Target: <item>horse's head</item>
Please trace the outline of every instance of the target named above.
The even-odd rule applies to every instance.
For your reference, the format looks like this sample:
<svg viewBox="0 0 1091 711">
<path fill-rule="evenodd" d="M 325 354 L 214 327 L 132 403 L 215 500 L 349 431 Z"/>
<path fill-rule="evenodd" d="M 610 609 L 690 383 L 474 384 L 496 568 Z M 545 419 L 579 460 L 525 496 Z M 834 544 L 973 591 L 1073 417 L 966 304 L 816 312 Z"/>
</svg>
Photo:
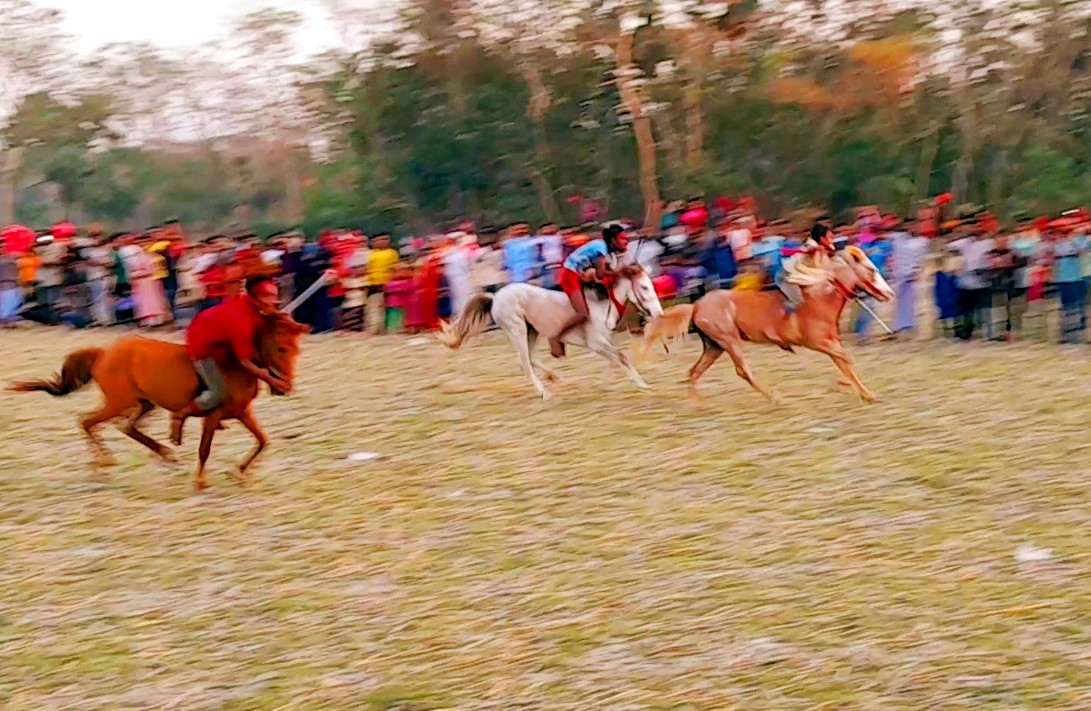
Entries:
<svg viewBox="0 0 1091 711">
<path fill-rule="evenodd" d="M 849 246 L 838 253 L 835 260 L 833 275 L 841 287 L 852 293 L 860 291 L 882 302 L 888 302 L 894 299 L 894 292 L 877 268 L 866 255 L 863 250 L 856 246 Z"/>
<path fill-rule="evenodd" d="M 300 350 L 300 336 L 310 331 L 309 326 L 295 322 L 288 314 L 276 313 L 268 318 L 258 340 L 258 350 L 257 361 L 273 374 L 294 387 L 295 366 Z M 271 388 L 272 395 L 282 396 L 288 394 Z"/>
<path fill-rule="evenodd" d="M 645 270 L 638 264 L 622 265 L 617 269 L 618 281 L 614 291 L 619 301 L 632 303 L 645 315 L 652 318 L 663 315 L 663 310 L 651 278 Z"/>
</svg>

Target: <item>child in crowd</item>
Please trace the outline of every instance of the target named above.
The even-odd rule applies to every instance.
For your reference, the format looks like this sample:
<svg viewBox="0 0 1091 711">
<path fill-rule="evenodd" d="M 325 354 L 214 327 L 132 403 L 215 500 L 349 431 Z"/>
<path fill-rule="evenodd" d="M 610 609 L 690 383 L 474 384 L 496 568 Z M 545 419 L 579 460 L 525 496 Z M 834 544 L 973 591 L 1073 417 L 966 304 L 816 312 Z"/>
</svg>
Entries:
<svg viewBox="0 0 1091 711">
<path fill-rule="evenodd" d="M 340 317 L 342 328 L 346 331 L 364 331 L 365 311 L 367 298 L 365 274 L 366 268 L 362 265 L 353 265 L 348 276 L 341 280 L 341 284 L 344 290 L 344 296 L 340 307 L 341 313 Z"/>
<path fill-rule="evenodd" d="M 407 265 L 399 263 L 395 269 L 392 278 L 385 284 L 384 293 L 386 309 L 385 327 L 386 333 L 400 333 L 405 320 L 405 316 L 414 287 L 412 273 Z"/>
<path fill-rule="evenodd" d="M 948 252 L 942 256 L 935 275 L 934 290 L 934 298 L 940 329 L 945 337 L 950 337 L 954 335 L 955 323 L 959 316 L 958 300 L 959 294 L 957 278 L 962 266 L 962 257 L 954 248 L 948 248 Z"/>
<path fill-rule="evenodd" d="M 221 260 L 217 259 L 213 263 L 205 268 L 199 275 L 199 281 L 203 289 L 203 297 L 199 304 L 198 311 L 203 311 L 219 304 L 223 299 L 226 293 L 227 271 Z"/>
</svg>

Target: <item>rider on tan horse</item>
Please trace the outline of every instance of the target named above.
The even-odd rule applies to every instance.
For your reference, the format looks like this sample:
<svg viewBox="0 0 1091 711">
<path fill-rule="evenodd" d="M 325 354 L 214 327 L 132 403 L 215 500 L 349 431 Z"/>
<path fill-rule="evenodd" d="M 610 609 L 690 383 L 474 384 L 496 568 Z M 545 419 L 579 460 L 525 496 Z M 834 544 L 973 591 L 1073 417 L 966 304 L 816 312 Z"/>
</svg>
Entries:
<svg viewBox="0 0 1091 711">
<path fill-rule="evenodd" d="M 743 344 L 747 342 L 772 344 L 790 352 L 797 346 L 828 355 L 841 373 L 839 383 L 853 386 L 864 401 L 875 402 L 875 395 L 864 386 L 854 368 L 852 359 L 842 346 L 839 326 L 840 318 L 847 303 L 862 294 L 886 303 L 894 298 L 894 292 L 864 252 L 856 246 L 849 246 L 830 255 L 828 251 L 828 236 L 816 229 L 818 251 L 812 250 L 812 259 L 801 260 L 794 265 L 793 282 L 804 286 L 802 302 L 793 314 L 785 314 L 784 299 L 773 291 L 713 290 L 688 308 L 676 307 L 667 315 L 650 321 L 645 332 L 655 337 L 665 333 L 681 333 L 692 323 L 702 340 L 703 353 L 688 374 L 693 393 L 697 397 L 696 383 L 712 364 L 726 353 L 735 365 L 736 373 L 770 401 L 777 402 L 777 396 L 756 379 L 744 355 Z"/>
<path fill-rule="evenodd" d="M 808 238 L 797 252 L 786 259 L 776 278 L 776 284 L 786 298 L 785 312 L 791 314 L 803 303 L 803 287 L 817 285 L 823 281 L 821 275 L 828 269 L 830 260 L 835 251 L 835 234 L 829 227 L 821 223 L 815 223 Z"/>
</svg>

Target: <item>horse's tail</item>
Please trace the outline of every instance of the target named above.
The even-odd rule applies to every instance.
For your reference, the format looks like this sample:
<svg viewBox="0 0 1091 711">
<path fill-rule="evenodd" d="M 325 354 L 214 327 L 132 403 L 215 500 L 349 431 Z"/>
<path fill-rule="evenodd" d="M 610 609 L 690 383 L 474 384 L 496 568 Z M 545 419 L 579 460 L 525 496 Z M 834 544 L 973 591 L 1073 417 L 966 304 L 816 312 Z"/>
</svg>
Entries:
<svg viewBox="0 0 1091 711">
<path fill-rule="evenodd" d="M 667 341 L 683 337 L 688 331 L 692 321 L 694 312 L 694 305 L 686 303 L 673 306 L 667 309 L 659 316 L 652 319 L 645 325 L 643 340 L 638 342 L 637 350 L 640 358 L 645 358 L 656 342 L 661 341 L 666 346 Z"/>
<path fill-rule="evenodd" d="M 92 381 L 92 369 L 104 352 L 102 348 L 89 348 L 75 351 L 71 353 L 65 358 L 60 372 L 50 379 L 19 381 L 12 384 L 8 390 L 15 392 L 32 392 L 43 391 L 55 397 L 65 396 L 80 389 Z"/>
<path fill-rule="evenodd" d="M 440 321 L 441 330 L 437 333 L 437 337 L 443 344 L 452 349 L 458 349 L 465 342 L 483 332 L 487 327 L 491 319 L 491 314 L 494 298 L 492 294 L 482 293 L 474 296 L 468 301 L 457 321 L 452 324 Z"/>
</svg>

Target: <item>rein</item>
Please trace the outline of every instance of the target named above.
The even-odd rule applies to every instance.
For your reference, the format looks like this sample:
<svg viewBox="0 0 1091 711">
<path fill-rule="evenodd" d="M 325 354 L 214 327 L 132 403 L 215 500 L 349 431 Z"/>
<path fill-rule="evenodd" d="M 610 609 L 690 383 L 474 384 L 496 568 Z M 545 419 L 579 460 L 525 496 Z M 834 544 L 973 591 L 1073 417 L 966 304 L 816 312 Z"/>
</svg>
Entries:
<svg viewBox="0 0 1091 711">
<path fill-rule="evenodd" d="M 618 312 L 618 319 L 620 320 L 624 314 L 625 309 L 625 305 L 623 304 L 617 299 L 613 286 L 612 285 L 607 287 L 607 293 L 610 301 L 617 310 Z M 609 318 L 609 314 L 607 314 L 607 319 Z"/>
<path fill-rule="evenodd" d="M 831 280 L 834 287 L 845 299 L 851 301 L 857 298 L 854 290 L 851 290 L 843 284 L 841 282 L 837 277 L 831 275 Z"/>
</svg>

